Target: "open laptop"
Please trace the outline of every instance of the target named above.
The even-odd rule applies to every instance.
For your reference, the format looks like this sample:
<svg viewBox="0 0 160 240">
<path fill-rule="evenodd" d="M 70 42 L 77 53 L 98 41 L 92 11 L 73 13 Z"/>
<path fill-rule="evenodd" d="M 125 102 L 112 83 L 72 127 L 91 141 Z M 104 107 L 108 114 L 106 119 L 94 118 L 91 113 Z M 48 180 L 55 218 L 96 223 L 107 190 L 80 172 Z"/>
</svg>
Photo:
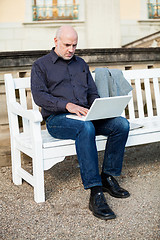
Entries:
<svg viewBox="0 0 160 240">
<path fill-rule="evenodd" d="M 116 117 L 120 116 L 125 108 L 132 97 L 133 96 L 126 95 L 124 96 L 119 96 L 111 97 L 99 98 L 95 99 L 86 116 L 84 116 L 80 117 L 75 114 L 70 114 L 66 116 L 66 117 L 74 119 L 79 120 L 85 121 L 102 119 Z"/>
</svg>

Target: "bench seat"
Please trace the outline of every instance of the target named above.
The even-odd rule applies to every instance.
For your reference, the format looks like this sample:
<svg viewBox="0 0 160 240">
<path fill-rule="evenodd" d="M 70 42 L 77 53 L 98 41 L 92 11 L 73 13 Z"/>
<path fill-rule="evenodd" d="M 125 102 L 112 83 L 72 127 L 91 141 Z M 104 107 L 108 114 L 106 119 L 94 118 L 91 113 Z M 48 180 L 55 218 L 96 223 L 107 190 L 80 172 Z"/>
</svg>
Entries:
<svg viewBox="0 0 160 240">
<path fill-rule="evenodd" d="M 149 118 L 146 118 L 140 121 L 140 119 L 135 120 L 131 122 L 131 127 L 132 125 L 132 123 L 136 123 L 142 126 L 136 129 L 130 130 L 129 135 L 129 137 L 145 134 L 152 133 L 160 132 L 160 117 L 153 117 L 153 119 Z M 45 148 L 60 147 L 66 145 L 71 145 L 75 144 L 75 141 L 73 140 L 63 140 L 54 138 L 49 134 L 47 130 L 42 130 L 42 146 L 45 150 Z M 32 149 L 31 136 L 28 135 L 24 133 L 21 133 L 16 137 L 17 143 L 18 141 L 20 145 L 23 141 L 23 146 L 24 144 L 26 148 L 28 148 Z M 96 139 L 97 143 L 99 141 L 106 140 L 107 138 L 107 137 L 100 135 L 102 136 L 97 136 Z M 126 146 L 130 146 L 129 144 Z"/>
<path fill-rule="evenodd" d="M 127 142 L 126 147 L 133 146 L 137 145 L 137 141 L 139 145 L 140 144 L 150 143 L 160 141 L 160 117 L 155 117 L 151 120 L 150 118 L 146 118 L 140 121 L 138 119 L 133 122 L 141 125 L 141 127 L 133 130 L 130 130 L 129 135 L 128 141 Z M 66 140 L 56 139 L 50 136 L 50 135 L 47 130 L 42 130 L 42 149 L 45 156 L 45 151 L 47 151 L 47 157 L 46 155 L 45 159 L 55 158 L 53 157 L 57 158 L 57 162 L 59 162 L 59 157 L 65 158 L 65 156 L 75 155 L 76 154 L 75 145 L 75 141 L 73 140 Z M 16 137 L 16 139 L 18 146 L 19 150 L 25 152 L 24 145 L 26 149 L 27 147 L 27 151 L 28 153 L 30 148 L 30 152 L 29 156 L 33 158 L 31 136 L 28 135 L 24 133 L 22 133 Z M 102 136 L 97 136 L 96 139 L 97 147 L 98 151 L 104 150 L 107 138 L 107 137 L 100 135 Z M 50 167 L 50 165 L 44 164 L 44 170 L 48 170 Z M 54 163 L 55 165 L 56 160 L 54 159 L 51 165 Z M 62 149 L 65 145 L 65 151 Z M 50 154 L 48 154 L 48 153 L 49 148 L 50 150 Z M 131 121 L 131 127 L 132 125 L 133 121 L 132 123 Z M 58 151 L 59 153 L 56 152 Z"/>
</svg>

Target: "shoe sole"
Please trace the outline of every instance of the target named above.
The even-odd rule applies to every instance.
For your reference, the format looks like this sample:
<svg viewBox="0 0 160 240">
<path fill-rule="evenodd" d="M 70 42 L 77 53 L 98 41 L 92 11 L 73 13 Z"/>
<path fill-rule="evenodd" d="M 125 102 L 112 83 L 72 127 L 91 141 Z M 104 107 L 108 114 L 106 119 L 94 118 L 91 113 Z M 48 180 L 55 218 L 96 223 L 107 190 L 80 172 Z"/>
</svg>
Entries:
<svg viewBox="0 0 160 240">
<path fill-rule="evenodd" d="M 116 218 L 116 215 L 115 215 L 105 216 L 107 217 L 99 215 L 95 213 L 94 212 L 90 206 L 89 207 L 89 208 L 93 215 L 98 218 L 102 220 L 111 220 Z"/>
<path fill-rule="evenodd" d="M 102 187 L 103 192 L 105 192 L 109 193 L 112 197 L 119 198 L 126 198 L 130 197 L 130 194 L 129 194 L 122 196 L 115 195 L 106 188 L 104 187 Z"/>
</svg>

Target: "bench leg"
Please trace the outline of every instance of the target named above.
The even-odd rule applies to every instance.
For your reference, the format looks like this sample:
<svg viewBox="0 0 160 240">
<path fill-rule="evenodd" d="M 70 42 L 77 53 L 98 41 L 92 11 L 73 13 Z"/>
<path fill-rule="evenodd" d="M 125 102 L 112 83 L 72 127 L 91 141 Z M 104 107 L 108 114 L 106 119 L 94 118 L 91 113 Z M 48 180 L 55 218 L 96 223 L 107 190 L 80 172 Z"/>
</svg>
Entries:
<svg viewBox="0 0 160 240">
<path fill-rule="evenodd" d="M 12 175 L 13 183 L 17 185 L 21 185 L 22 183 L 22 178 L 18 175 L 17 170 L 18 169 L 22 168 L 21 167 L 21 154 L 19 150 L 14 147 L 14 143 L 12 143 L 11 146 L 11 151 L 12 167 Z"/>
<path fill-rule="evenodd" d="M 42 148 L 42 143 L 41 130 L 41 126 L 39 122 L 37 123 L 32 123 L 31 121 L 31 136 L 33 151 L 33 159 L 32 157 L 33 163 L 32 162 L 33 168 L 33 179 L 34 195 L 34 199 L 37 203 L 44 202 L 45 200 L 44 180 L 44 164 Z"/>
<path fill-rule="evenodd" d="M 43 159 L 38 157 L 34 157 L 33 160 L 33 169 L 34 185 L 34 200 L 38 203 L 43 202 L 45 201 L 45 197 L 44 180 L 44 174 L 43 163 Z"/>
</svg>

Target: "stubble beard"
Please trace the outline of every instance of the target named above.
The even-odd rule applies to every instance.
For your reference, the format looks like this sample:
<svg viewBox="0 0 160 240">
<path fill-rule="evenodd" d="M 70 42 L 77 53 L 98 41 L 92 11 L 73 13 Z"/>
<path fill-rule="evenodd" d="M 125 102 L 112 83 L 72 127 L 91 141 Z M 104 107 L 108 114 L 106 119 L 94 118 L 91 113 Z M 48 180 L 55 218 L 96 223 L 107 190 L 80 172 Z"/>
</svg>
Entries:
<svg viewBox="0 0 160 240">
<path fill-rule="evenodd" d="M 70 60 L 73 56 L 74 54 L 71 55 L 71 57 L 67 57 L 63 56 L 60 52 L 60 48 L 58 43 L 57 49 L 58 57 L 59 55 L 62 59 L 66 60 Z"/>
</svg>

